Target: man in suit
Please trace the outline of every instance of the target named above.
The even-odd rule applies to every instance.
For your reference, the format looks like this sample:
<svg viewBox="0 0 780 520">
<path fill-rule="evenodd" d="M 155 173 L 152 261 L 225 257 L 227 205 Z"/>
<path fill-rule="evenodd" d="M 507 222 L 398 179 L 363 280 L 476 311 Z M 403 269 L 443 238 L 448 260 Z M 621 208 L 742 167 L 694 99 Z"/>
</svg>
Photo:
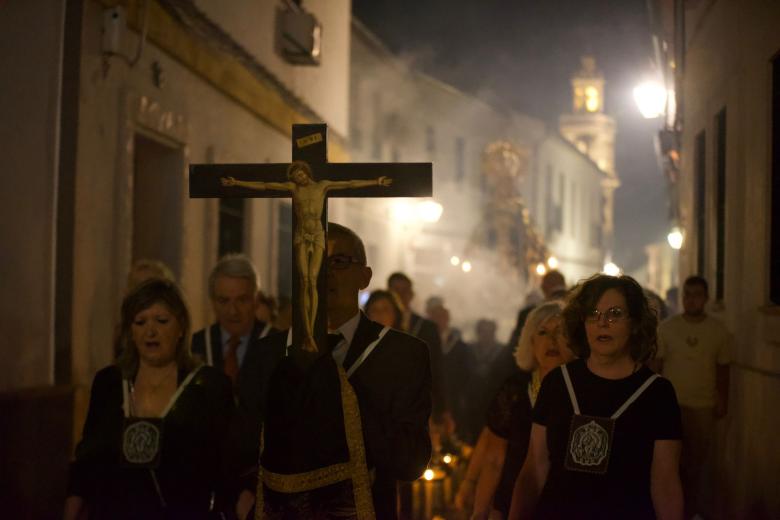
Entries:
<svg viewBox="0 0 780 520">
<path fill-rule="evenodd" d="M 470 348 L 463 340 L 459 330 L 450 326 L 450 311 L 445 305 L 443 298 L 438 296 L 431 296 L 426 302 L 426 315 L 437 326 L 441 340 L 442 350 L 442 368 L 445 393 L 445 400 L 454 422 L 454 427 L 460 439 L 467 438 L 468 423 L 467 425 L 470 379 L 475 360 Z"/>
<path fill-rule="evenodd" d="M 367 265 L 364 245 L 359 237 L 346 227 L 331 223 L 328 227 L 327 287 L 328 345 L 319 345 L 318 352 L 309 352 L 292 345 L 289 333 L 274 334 L 262 343 L 279 355 L 268 386 L 242 384 L 240 391 L 244 402 L 265 402 L 264 449 L 261 460 L 262 496 L 266 518 L 325 517 L 338 513 L 362 517 L 373 509 L 378 519 L 396 519 L 396 481 L 416 479 L 425 469 L 430 457 L 431 449 L 427 425 L 431 410 L 431 378 L 428 350 L 421 340 L 371 321 L 359 310 L 358 295 L 370 282 L 372 271 Z M 237 516 L 244 519 L 251 504 L 251 492 L 258 489 L 248 482 L 237 506 Z"/>
<path fill-rule="evenodd" d="M 248 351 L 257 348 L 257 342 L 271 332 L 271 325 L 255 319 L 255 297 L 258 287 L 257 274 L 249 258 L 242 254 L 228 254 L 219 260 L 209 276 L 209 294 L 217 322 L 195 333 L 192 340 L 192 352 L 203 359 L 206 364 L 222 369 L 230 377 L 235 388 L 243 375 L 243 363 Z"/>
<path fill-rule="evenodd" d="M 403 306 L 402 313 L 402 327 L 404 331 L 422 340 L 428 345 L 431 362 L 431 368 L 433 380 L 433 422 L 437 424 L 448 424 L 452 422 L 445 394 L 443 378 L 443 357 L 441 339 L 438 328 L 435 323 L 414 312 L 411 307 L 411 303 L 415 295 L 412 280 L 403 272 L 394 272 L 388 277 L 387 284 L 389 290 L 397 294 Z"/>
</svg>

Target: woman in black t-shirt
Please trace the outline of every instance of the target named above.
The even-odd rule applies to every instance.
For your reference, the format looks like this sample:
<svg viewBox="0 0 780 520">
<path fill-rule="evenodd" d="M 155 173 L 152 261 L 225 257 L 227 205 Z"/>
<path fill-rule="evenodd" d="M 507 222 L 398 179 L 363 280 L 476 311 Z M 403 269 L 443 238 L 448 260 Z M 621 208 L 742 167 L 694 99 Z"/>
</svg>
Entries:
<svg viewBox="0 0 780 520">
<path fill-rule="evenodd" d="M 655 354 L 657 321 L 638 283 L 628 276 L 596 275 L 577 288 L 563 314 L 569 345 L 580 358 L 553 371 L 544 379 L 534 411 L 528 454 L 514 489 L 510 518 L 647 519 L 681 519 L 683 513 L 682 494 L 678 471 L 680 444 L 680 412 L 672 385 L 643 366 Z"/>
</svg>

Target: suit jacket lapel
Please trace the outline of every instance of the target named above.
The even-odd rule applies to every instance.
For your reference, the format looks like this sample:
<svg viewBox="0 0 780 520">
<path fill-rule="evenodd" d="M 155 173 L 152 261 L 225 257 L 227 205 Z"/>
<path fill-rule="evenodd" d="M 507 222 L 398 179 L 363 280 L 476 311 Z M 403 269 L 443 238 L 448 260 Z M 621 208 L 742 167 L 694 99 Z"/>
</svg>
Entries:
<svg viewBox="0 0 780 520">
<path fill-rule="evenodd" d="M 408 334 L 413 336 L 418 337 L 422 324 L 423 317 L 415 313 L 412 313 L 410 318 L 409 325 L 409 329 Z"/>
<path fill-rule="evenodd" d="M 377 338 L 382 329 L 381 325 L 370 320 L 361 312 L 359 323 L 352 341 L 347 352 L 343 365 L 345 370 L 349 369 L 371 342 Z"/>
<path fill-rule="evenodd" d="M 252 343 L 257 340 L 265 325 L 266 324 L 256 319 L 255 319 L 254 323 L 248 343 L 248 346 L 251 347 Z"/>
</svg>

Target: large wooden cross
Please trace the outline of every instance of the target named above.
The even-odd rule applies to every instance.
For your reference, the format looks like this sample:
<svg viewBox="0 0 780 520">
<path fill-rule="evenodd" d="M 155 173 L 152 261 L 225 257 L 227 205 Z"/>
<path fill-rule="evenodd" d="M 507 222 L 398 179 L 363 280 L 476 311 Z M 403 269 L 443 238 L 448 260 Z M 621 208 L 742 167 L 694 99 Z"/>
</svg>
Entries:
<svg viewBox="0 0 780 520">
<path fill-rule="evenodd" d="M 190 198 L 218 197 L 223 198 L 270 198 L 291 197 L 293 201 L 293 260 L 296 274 L 293 278 L 293 344 L 307 351 L 317 351 L 317 345 L 325 345 L 327 326 L 327 198 L 332 196 L 347 197 L 419 197 L 432 195 L 432 163 L 327 163 L 327 127 L 323 124 L 292 125 L 292 163 L 262 164 L 210 164 L 190 165 Z"/>
</svg>

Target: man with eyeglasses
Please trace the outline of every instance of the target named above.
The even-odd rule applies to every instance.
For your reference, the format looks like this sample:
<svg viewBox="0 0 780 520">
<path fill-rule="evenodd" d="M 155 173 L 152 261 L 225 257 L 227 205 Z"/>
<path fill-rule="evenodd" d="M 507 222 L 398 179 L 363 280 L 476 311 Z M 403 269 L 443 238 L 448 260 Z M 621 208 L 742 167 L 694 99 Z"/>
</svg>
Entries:
<svg viewBox="0 0 780 520">
<path fill-rule="evenodd" d="M 415 480 L 425 470 L 431 454 L 428 421 L 431 411 L 431 372 L 427 347 L 422 341 L 369 320 L 358 308 L 358 294 L 371 282 L 372 270 L 368 267 L 363 242 L 351 229 L 329 222 L 327 242 L 327 290 L 328 346 L 312 353 L 292 345 L 286 332 L 267 338 L 267 348 L 278 356 L 267 388 L 249 385 L 242 388 L 242 394 L 253 395 L 264 417 L 264 445 L 260 472 L 263 508 L 267 518 L 329 518 L 337 513 L 352 518 L 373 511 L 378 519 L 396 519 L 396 482 Z M 245 518 L 256 496 L 257 478 L 244 480 L 244 489 L 236 509 L 239 518 Z"/>
<path fill-rule="evenodd" d="M 715 431 L 715 421 L 726 416 L 728 406 L 729 368 L 731 357 L 730 333 L 722 322 L 708 315 L 705 309 L 708 298 L 708 283 L 703 277 L 691 276 L 684 281 L 682 302 L 684 312 L 666 320 L 658 327 L 658 342 L 657 367 L 672 383 L 677 394 L 682 413 L 683 445 L 681 456 L 681 471 L 686 509 L 690 516 L 697 513 L 709 513 L 701 495 L 704 468 L 710 457 L 709 451 Z"/>
</svg>

